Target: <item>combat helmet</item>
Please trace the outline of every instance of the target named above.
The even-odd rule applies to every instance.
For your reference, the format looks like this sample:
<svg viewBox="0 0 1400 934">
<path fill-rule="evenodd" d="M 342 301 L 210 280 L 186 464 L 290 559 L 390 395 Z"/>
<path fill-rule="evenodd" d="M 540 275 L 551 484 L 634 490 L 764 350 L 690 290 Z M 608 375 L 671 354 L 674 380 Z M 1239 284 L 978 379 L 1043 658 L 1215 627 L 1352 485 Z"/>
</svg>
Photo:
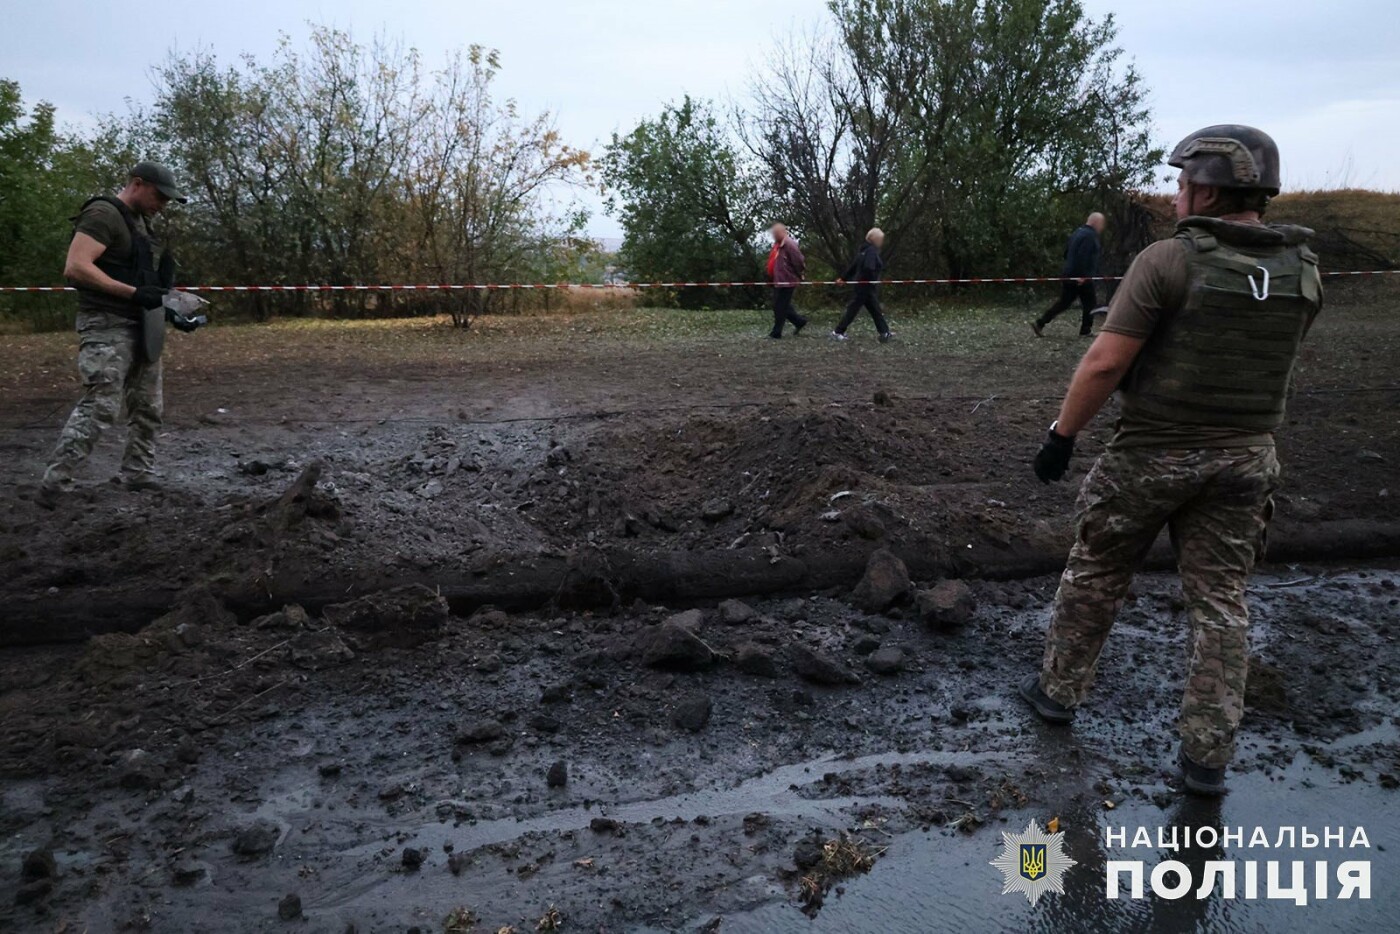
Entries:
<svg viewBox="0 0 1400 934">
<path fill-rule="evenodd" d="M 1168 165 L 1182 169 L 1186 179 L 1193 183 L 1227 189 L 1261 190 L 1271 196 L 1278 194 L 1280 189 L 1280 159 L 1277 145 L 1270 136 L 1259 129 L 1243 125 L 1227 124 L 1206 127 L 1190 134 L 1177 144 L 1168 159 Z"/>
</svg>

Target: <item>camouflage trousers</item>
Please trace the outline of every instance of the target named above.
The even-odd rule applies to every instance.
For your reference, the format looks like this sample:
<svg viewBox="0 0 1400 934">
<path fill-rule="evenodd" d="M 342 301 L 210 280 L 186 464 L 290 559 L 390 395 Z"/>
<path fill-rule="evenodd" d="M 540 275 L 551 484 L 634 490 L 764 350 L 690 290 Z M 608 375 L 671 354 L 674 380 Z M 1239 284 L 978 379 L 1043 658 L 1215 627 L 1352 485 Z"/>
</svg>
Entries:
<svg viewBox="0 0 1400 934">
<path fill-rule="evenodd" d="M 154 468 L 156 435 L 162 423 L 162 364 L 145 362 L 139 346 L 139 329 L 121 326 L 96 328 L 81 331 L 78 364 L 84 391 L 63 429 L 43 479 L 44 487 L 60 488 L 70 483 L 75 470 L 90 454 L 103 432 L 114 425 L 124 406 L 127 414 L 128 436 L 120 472 L 125 480 L 139 480 L 150 476 Z"/>
<path fill-rule="evenodd" d="M 1099 656 L 1130 585 L 1135 570 L 1165 525 L 1175 551 L 1191 628 L 1185 690 L 1178 725 L 1185 753 L 1201 766 L 1224 767 L 1232 756 L 1236 730 L 1242 717 L 1248 658 L 1247 578 L 1262 550 L 1280 468 L 1272 446 L 1242 448 L 1173 450 L 1147 448 L 1109 451 L 1093 466 L 1079 496 L 1077 537 L 1059 586 L 1046 643 L 1041 680 L 1042 690 L 1057 702 L 1072 706 L 1082 702 L 1091 686 Z"/>
</svg>

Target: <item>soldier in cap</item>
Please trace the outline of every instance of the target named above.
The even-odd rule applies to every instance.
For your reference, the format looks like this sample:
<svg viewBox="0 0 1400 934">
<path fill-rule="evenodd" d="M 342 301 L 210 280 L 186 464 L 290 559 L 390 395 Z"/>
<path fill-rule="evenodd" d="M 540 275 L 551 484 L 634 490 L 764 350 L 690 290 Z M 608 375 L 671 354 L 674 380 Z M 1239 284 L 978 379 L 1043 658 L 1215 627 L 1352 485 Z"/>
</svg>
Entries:
<svg viewBox="0 0 1400 934">
<path fill-rule="evenodd" d="M 1262 223 L 1268 199 L 1279 191 L 1279 154 L 1273 139 L 1255 128 L 1220 124 L 1199 130 L 1182 140 L 1168 159 L 1179 170 L 1176 236 L 1150 246 L 1135 259 L 1113 300 L 1102 332 L 1084 356 L 1033 466 L 1044 483 L 1065 475 L 1076 437 L 1117 389 L 1121 413 L 1112 440 L 1083 483 L 1077 509 L 1077 535 L 1056 597 L 1041 670 L 1018 685 L 1021 696 L 1047 721 L 1068 723 L 1090 689 L 1098 659 L 1137 566 L 1164 526 L 1171 534 L 1189 617 L 1189 659 L 1178 727 L 1181 742 L 1178 757 L 1188 791 L 1220 795 L 1242 713 L 1248 658 L 1246 580 L 1261 552 L 1279 473 L 1273 434 L 1283 421 L 1289 385 L 1300 346 L 1323 302 L 1320 279 L 1307 228 Z"/>
<path fill-rule="evenodd" d="M 173 278 L 174 260 L 151 233 L 148 221 L 171 201 L 186 202 L 169 169 L 157 162 L 143 161 L 132 168 L 126 185 L 114 196 L 99 196 L 86 201 L 76 218 L 63 274 L 78 294 L 79 369 L 84 391 L 63 430 L 40 485 L 38 503 L 52 509 L 59 495 L 71 485 L 74 471 L 90 453 L 102 432 L 114 425 L 124 406 L 127 418 L 128 436 L 118 481 L 133 490 L 153 487 L 154 441 L 162 419 L 162 376 L 159 355 L 167 314 L 162 305 Z M 170 316 L 179 328 L 193 330 L 189 319 Z"/>
</svg>

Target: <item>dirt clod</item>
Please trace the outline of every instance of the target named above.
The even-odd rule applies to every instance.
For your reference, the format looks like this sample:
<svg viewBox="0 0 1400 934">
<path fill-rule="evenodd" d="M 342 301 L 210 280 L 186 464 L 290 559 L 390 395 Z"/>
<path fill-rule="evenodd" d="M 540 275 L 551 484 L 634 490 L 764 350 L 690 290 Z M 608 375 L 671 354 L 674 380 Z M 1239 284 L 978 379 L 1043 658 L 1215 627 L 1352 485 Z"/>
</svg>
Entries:
<svg viewBox="0 0 1400 934">
<path fill-rule="evenodd" d="M 16 905 L 30 905 L 46 897 L 53 891 L 53 882 L 49 879 L 38 879 L 23 884 L 16 890 L 15 901 Z"/>
<path fill-rule="evenodd" d="M 745 602 L 737 599 L 729 599 L 720 603 L 718 607 L 719 620 L 730 625 L 740 625 L 752 622 L 758 617 L 757 612 Z"/>
<path fill-rule="evenodd" d="M 766 648 L 754 642 L 745 642 L 738 646 L 735 653 L 735 664 L 738 669 L 748 674 L 769 678 L 776 677 L 778 673 L 778 667 L 772 652 Z"/>
<path fill-rule="evenodd" d="M 860 684 L 860 677 L 851 670 L 823 653 L 804 645 L 797 644 L 791 647 L 790 653 L 794 669 L 800 677 L 815 684 L 824 685 L 835 685 Z"/>
<path fill-rule="evenodd" d="M 32 851 L 25 856 L 22 863 L 22 877 L 27 880 L 54 878 L 57 874 L 57 865 L 51 849 L 45 848 L 39 848 Z"/>
<path fill-rule="evenodd" d="M 292 893 L 283 897 L 278 904 L 278 917 L 284 921 L 292 921 L 301 919 L 303 915 L 302 904 L 299 895 Z"/>
<path fill-rule="evenodd" d="M 897 674 L 905 668 L 908 660 L 905 652 L 897 646 L 883 646 L 870 653 L 866 660 L 866 667 L 877 675 L 892 675 Z"/>
<path fill-rule="evenodd" d="M 943 580 L 930 589 L 921 591 L 917 594 L 916 603 L 921 618 L 925 624 L 938 629 L 948 629 L 965 625 L 971 620 L 976 609 L 976 602 L 970 587 L 962 580 Z"/>
<path fill-rule="evenodd" d="M 270 820 L 260 819 L 238 831 L 232 846 L 234 854 L 249 859 L 265 855 L 273 850 L 281 836 L 281 831 L 278 825 Z"/>
<path fill-rule="evenodd" d="M 360 644 L 368 646 L 413 646 L 439 637 L 447 624 L 449 610 L 446 600 L 438 593 L 422 585 L 408 585 L 359 598 L 355 600 L 326 607 L 323 613 L 324 620 L 352 635 Z"/>
<path fill-rule="evenodd" d="M 854 589 L 851 596 L 852 602 L 864 611 L 871 613 L 882 613 L 907 596 L 911 586 L 908 570 L 904 562 L 889 550 L 882 548 L 875 551 L 869 558 L 864 575 Z"/>
<path fill-rule="evenodd" d="M 689 629 L 676 621 L 690 614 L 680 614 L 654 628 L 642 637 L 642 662 L 649 667 L 685 671 L 702 669 L 710 666 L 714 661 L 714 654 L 710 647 Z"/>
<path fill-rule="evenodd" d="M 680 700 L 676 705 L 672 718 L 676 726 L 689 732 L 698 732 L 702 730 L 708 725 L 712 711 L 712 701 L 708 696 L 701 694 L 692 694 Z"/>
<path fill-rule="evenodd" d="M 566 786 L 568 781 L 568 768 L 567 763 L 563 760 L 555 760 L 546 772 L 546 783 L 548 788 L 560 788 Z"/>
</svg>

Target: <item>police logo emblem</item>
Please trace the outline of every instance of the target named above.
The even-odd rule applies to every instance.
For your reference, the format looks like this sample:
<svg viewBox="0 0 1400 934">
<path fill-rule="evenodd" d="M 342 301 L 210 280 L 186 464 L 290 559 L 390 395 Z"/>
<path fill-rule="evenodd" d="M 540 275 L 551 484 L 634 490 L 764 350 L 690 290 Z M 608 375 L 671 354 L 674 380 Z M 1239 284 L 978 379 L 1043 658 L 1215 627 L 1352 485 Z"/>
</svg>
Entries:
<svg viewBox="0 0 1400 934">
<path fill-rule="evenodd" d="M 1077 863 L 1063 851 L 1063 832 L 1047 833 L 1033 818 L 1023 833 L 1016 834 L 1003 832 L 1003 850 L 1000 856 L 989 864 L 1003 872 L 1004 882 L 1002 894 L 1017 892 L 1025 895 L 1033 907 L 1046 892 L 1063 893 L 1063 873 Z"/>
</svg>

